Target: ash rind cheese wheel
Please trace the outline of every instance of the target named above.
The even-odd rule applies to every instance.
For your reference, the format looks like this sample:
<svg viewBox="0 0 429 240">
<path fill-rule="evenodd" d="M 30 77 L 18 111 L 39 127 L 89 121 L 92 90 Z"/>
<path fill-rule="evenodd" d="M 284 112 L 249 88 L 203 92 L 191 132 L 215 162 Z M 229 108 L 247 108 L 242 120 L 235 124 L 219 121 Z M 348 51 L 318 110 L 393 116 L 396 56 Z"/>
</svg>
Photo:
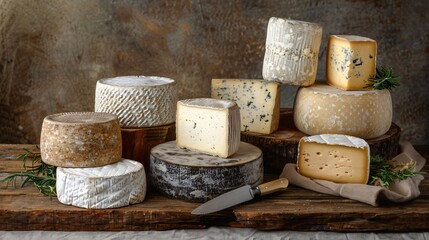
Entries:
<svg viewBox="0 0 429 240">
<path fill-rule="evenodd" d="M 156 190 L 163 195 L 172 198 L 196 202 L 203 202 L 211 199 L 221 194 L 247 184 L 254 186 L 261 183 L 263 179 L 263 164 L 262 153 L 260 149 L 248 143 L 241 142 L 238 152 L 228 158 L 221 158 L 185 149 L 177 148 L 175 140 L 158 145 L 151 150 L 150 165 L 151 182 Z"/>
<path fill-rule="evenodd" d="M 106 166 L 91 168 L 67 168 L 57 167 L 57 179 L 56 183 L 57 197 L 60 202 L 67 205 L 71 205 L 84 208 L 95 209 L 116 208 L 138 203 L 142 202 L 145 199 L 147 186 L 146 185 L 146 176 L 144 166 L 140 163 L 132 160 L 122 159 L 120 162 Z"/>
<path fill-rule="evenodd" d="M 176 82 L 172 79 L 163 77 L 151 76 L 123 76 L 119 77 L 102 79 L 97 82 L 95 97 L 95 112 L 106 112 L 114 114 L 118 116 L 122 127 L 127 128 L 134 128 L 158 126 L 168 124 L 175 123 L 177 95 L 175 87 Z"/>
<path fill-rule="evenodd" d="M 96 167 L 105 165 L 115 163 L 121 160 L 122 143 L 120 125 L 117 116 L 109 113 L 81 112 L 70 112 L 66 113 L 61 113 L 47 116 L 43 121 L 40 144 L 41 157 L 44 162 L 51 165 L 62 167 Z"/>
</svg>

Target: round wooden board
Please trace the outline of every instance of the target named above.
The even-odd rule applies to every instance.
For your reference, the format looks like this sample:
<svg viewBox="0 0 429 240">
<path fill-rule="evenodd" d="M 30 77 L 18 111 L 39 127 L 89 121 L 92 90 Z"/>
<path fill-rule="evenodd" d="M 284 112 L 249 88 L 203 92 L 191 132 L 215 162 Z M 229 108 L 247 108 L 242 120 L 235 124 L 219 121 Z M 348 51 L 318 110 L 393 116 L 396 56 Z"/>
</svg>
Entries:
<svg viewBox="0 0 429 240">
<path fill-rule="evenodd" d="M 264 167 L 265 173 L 271 173 L 280 174 L 283 168 L 286 163 L 296 163 L 298 144 L 300 139 L 307 135 L 301 132 L 295 127 L 293 119 L 293 109 L 281 109 L 280 118 L 279 129 L 275 132 L 271 134 L 263 134 L 247 132 L 241 132 L 241 141 L 247 142 L 259 147 L 263 151 Z M 371 156 L 378 155 L 386 159 L 390 159 L 397 155 L 399 151 L 399 143 L 401 128 L 392 122 L 390 129 L 382 136 L 372 139 L 366 140 L 370 146 L 370 152 Z"/>
<path fill-rule="evenodd" d="M 166 142 L 171 141 L 176 139 L 175 128 L 175 123 L 160 126 L 141 128 L 121 128 L 122 144 L 122 157 L 126 159 L 130 159 L 135 160 L 143 164 L 147 173 L 149 170 L 149 164 L 150 152 L 153 147 L 159 144 Z"/>
</svg>

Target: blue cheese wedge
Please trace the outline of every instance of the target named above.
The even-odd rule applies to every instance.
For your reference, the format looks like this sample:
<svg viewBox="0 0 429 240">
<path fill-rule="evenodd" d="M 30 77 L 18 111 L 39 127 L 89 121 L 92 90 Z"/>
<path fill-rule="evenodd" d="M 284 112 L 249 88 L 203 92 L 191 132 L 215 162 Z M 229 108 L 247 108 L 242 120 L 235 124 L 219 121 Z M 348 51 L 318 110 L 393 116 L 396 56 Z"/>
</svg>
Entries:
<svg viewBox="0 0 429 240">
<path fill-rule="evenodd" d="M 368 143 L 362 139 L 350 136 L 337 134 L 323 134 L 305 137 L 299 141 L 297 168 L 299 173 L 304 176 L 314 179 L 320 179 L 340 183 L 350 183 L 367 184 L 369 177 L 370 155 L 370 151 Z"/>
<path fill-rule="evenodd" d="M 97 209 L 116 208 L 139 203 L 145 199 L 146 193 L 146 177 L 143 165 L 136 161 L 123 159 L 119 162 L 101 167 L 89 168 L 69 168 L 57 167 L 57 175 L 56 187 L 58 200 L 63 204 L 90 209 Z"/>
<path fill-rule="evenodd" d="M 252 132 L 265 134 L 269 134 L 277 130 L 279 124 L 280 106 L 280 84 L 272 82 L 256 79 L 213 79 L 211 87 L 211 97 L 218 99 L 231 100 L 237 103 L 240 109 L 241 125 L 241 131 L 248 132 Z"/>
<path fill-rule="evenodd" d="M 238 151 L 228 158 L 222 158 L 186 149 L 177 148 L 175 140 L 155 146 L 151 151 L 150 162 L 150 170 L 151 182 L 155 189 L 161 194 L 171 198 L 197 202 L 204 202 L 226 192 L 237 188 L 247 184 L 254 186 L 260 184 L 263 179 L 263 166 L 262 151 L 257 147 L 247 143 L 241 142 Z"/>
<path fill-rule="evenodd" d="M 366 88 L 369 78 L 374 75 L 376 67 L 377 47 L 376 41 L 372 39 L 364 37 L 352 35 L 331 35 L 329 38 L 328 43 L 326 71 L 327 83 L 340 89 L 345 90 L 368 90 L 371 88 Z"/>
<path fill-rule="evenodd" d="M 264 79 L 270 81 L 276 81 L 284 84 L 304 86 L 311 86 L 315 81 L 317 72 L 319 51 L 322 39 L 322 27 L 315 23 L 306 22 L 280 18 L 273 17 L 269 19 L 266 41 L 266 48 L 262 74 Z"/>
<path fill-rule="evenodd" d="M 235 102 L 227 100 L 222 100 L 207 98 L 197 98 L 193 99 L 182 100 L 177 103 L 176 132 L 177 147 L 190 149 L 204 153 L 225 158 L 235 153 L 238 149 L 240 142 L 240 114 L 238 106 Z"/>
</svg>

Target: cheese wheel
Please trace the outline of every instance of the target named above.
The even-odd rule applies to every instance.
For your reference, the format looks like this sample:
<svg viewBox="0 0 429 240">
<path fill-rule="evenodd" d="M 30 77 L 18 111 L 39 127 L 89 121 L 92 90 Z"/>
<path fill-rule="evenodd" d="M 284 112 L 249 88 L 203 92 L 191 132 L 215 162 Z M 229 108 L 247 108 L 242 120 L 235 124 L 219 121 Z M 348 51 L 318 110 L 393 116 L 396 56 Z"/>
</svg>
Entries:
<svg viewBox="0 0 429 240">
<path fill-rule="evenodd" d="M 211 98 L 230 100 L 236 102 L 240 109 L 241 127 L 241 131 L 248 132 L 253 132 L 265 134 L 269 134 L 277 130 L 279 122 L 280 104 L 280 86 L 278 83 L 255 79 L 212 79 L 211 92 Z"/>
<path fill-rule="evenodd" d="M 124 76 L 112 78 L 102 79 L 97 82 L 95 97 L 95 112 L 106 112 L 114 114 L 118 116 L 122 127 L 145 127 L 158 126 L 173 123 L 175 119 L 177 97 L 174 80 L 169 78 L 152 76 Z"/>
<path fill-rule="evenodd" d="M 337 134 L 344 134 L 366 139 L 376 138 L 382 135 L 388 131 L 391 125 L 392 119 L 392 102 L 390 92 L 386 90 L 354 91 L 346 91 L 324 84 L 316 84 L 312 86 L 298 89 L 294 105 L 294 123 L 299 130 L 309 135 L 326 134 L 326 133 Z"/>
<path fill-rule="evenodd" d="M 145 198 L 146 194 L 146 177 L 144 168 L 142 164 L 131 160 L 123 159 L 119 162 L 113 164 L 100 167 L 88 168 L 66 168 L 58 167 L 56 175 L 57 179 L 56 183 L 57 197 L 60 202 L 67 205 L 71 205 L 84 208 L 95 209 L 116 208 L 138 203 L 142 202 Z"/>
<path fill-rule="evenodd" d="M 367 90 L 372 89 L 367 87 L 368 83 L 368 79 L 374 75 L 376 67 L 377 47 L 377 43 L 372 39 L 364 37 L 352 35 L 330 35 L 328 42 L 326 71 L 327 83 L 338 88 L 345 90 Z"/>
<path fill-rule="evenodd" d="M 248 143 L 241 142 L 239 149 L 235 154 L 228 158 L 222 158 L 184 149 L 177 148 L 175 140 L 158 145 L 151 150 L 150 167 L 151 182 L 156 190 L 167 197 L 197 202 L 204 202 L 226 192 L 247 184 L 254 186 L 261 183 L 263 179 L 263 164 L 262 153 L 260 149 Z"/>
<path fill-rule="evenodd" d="M 369 178 L 370 162 L 370 151 L 368 143 L 365 140 L 351 136 L 335 134 L 323 134 L 311 136 L 301 138 L 298 149 L 298 154 L 297 169 L 299 173 L 313 179 L 319 179 L 331 181 L 339 183 L 351 183 L 366 184 Z"/>
<path fill-rule="evenodd" d="M 263 66 L 263 79 L 271 81 L 275 81 L 286 84 L 293 85 L 307 86 L 311 85 L 315 82 L 316 78 L 318 63 L 318 58 L 322 37 L 322 27 L 318 24 L 306 22 L 279 18 L 271 17 L 268 24 L 266 43 L 266 48 Z"/>
<path fill-rule="evenodd" d="M 176 138 L 178 147 L 190 149 L 208 154 L 225 158 L 235 153 L 238 149 L 240 142 L 240 114 L 238 106 L 235 102 L 227 100 L 222 100 L 207 98 L 190 99 L 182 100 L 177 103 Z"/>
<path fill-rule="evenodd" d="M 81 112 L 71 112 L 67 113 L 61 113 L 47 116 L 43 121 L 40 144 L 41 157 L 44 162 L 51 165 L 63 167 L 95 167 L 115 163 L 121 160 L 121 152 L 122 146 L 120 125 L 117 116 L 109 113 Z"/>
</svg>

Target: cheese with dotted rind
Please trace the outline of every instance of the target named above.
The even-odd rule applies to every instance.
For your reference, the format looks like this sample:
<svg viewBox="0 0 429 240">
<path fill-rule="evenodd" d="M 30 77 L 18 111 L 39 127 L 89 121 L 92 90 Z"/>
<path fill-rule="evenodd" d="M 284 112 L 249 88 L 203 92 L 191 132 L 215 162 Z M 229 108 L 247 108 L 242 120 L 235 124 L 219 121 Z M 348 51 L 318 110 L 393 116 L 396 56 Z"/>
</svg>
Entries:
<svg viewBox="0 0 429 240">
<path fill-rule="evenodd" d="M 151 182 L 155 189 L 161 194 L 171 198 L 197 202 L 204 202 L 213 198 L 221 194 L 247 184 L 255 186 L 263 182 L 263 164 L 262 153 L 260 149 L 248 143 L 241 142 L 238 151 L 228 158 L 221 158 L 185 149 L 177 148 L 175 140 L 155 146 L 151 151 L 150 164 L 150 170 Z"/>
<path fill-rule="evenodd" d="M 391 125 L 392 119 L 392 100 L 389 90 L 351 91 L 346 91 L 324 84 L 316 84 L 312 86 L 299 89 L 296 96 L 294 106 L 294 121 L 297 128 L 301 131 L 309 135 L 326 134 L 344 134 L 366 139 L 376 138 L 382 135 L 388 131 Z"/>
<path fill-rule="evenodd" d="M 227 100 L 222 100 L 207 98 L 190 99 L 182 100 L 177 103 L 176 132 L 177 147 L 190 149 L 204 153 L 225 158 L 235 153 L 238 149 L 240 142 L 240 115 L 238 106 L 235 102 Z"/>
<path fill-rule="evenodd" d="M 277 130 L 279 124 L 280 108 L 280 86 L 278 83 L 255 79 L 212 79 L 211 92 L 211 98 L 230 100 L 236 102 L 240 108 L 241 126 L 241 131 L 248 132 L 253 132 L 265 134 L 269 134 Z"/>
<path fill-rule="evenodd" d="M 142 164 L 132 160 L 122 159 L 120 162 L 113 164 L 100 167 L 90 168 L 66 168 L 58 167 L 56 176 L 57 178 L 56 183 L 57 197 L 60 202 L 67 205 L 71 205 L 84 208 L 95 209 L 116 208 L 138 203 L 142 202 L 145 198 L 146 194 L 146 177 L 144 168 Z"/>
<path fill-rule="evenodd" d="M 81 112 L 69 112 L 67 113 L 61 113 L 47 116 L 43 121 L 40 144 L 41 157 L 44 162 L 51 165 L 63 167 L 96 167 L 105 165 L 115 163 L 121 160 L 122 146 L 121 133 L 119 121 L 117 116 L 109 113 Z"/>
<path fill-rule="evenodd" d="M 264 58 L 262 75 L 265 80 L 278 82 L 291 85 L 310 86 L 315 82 L 317 73 L 319 51 L 322 39 L 322 28 L 319 24 L 314 23 L 285 19 L 272 17 L 269 21 L 267 32 L 265 57 Z"/>
<path fill-rule="evenodd" d="M 367 87 L 368 79 L 374 75 L 376 67 L 377 47 L 376 41 L 369 38 L 351 35 L 331 35 L 328 41 L 327 60 L 326 69 L 327 83 L 338 88 L 345 90 L 371 90 Z"/>
<path fill-rule="evenodd" d="M 355 183 L 366 184 L 369 178 L 370 156 L 370 151 L 368 143 L 362 139 L 346 135 L 326 134 L 304 137 L 300 140 L 298 150 L 297 170 L 302 175 L 314 179 L 318 179 L 331 181 L 339 183 Z"/>
<path fill-rule="evenodd" d="M 114 114 L 118 116 L 122 127 L 126 128 L 131 127 L 145 127 L 158 126 L 173 123 L 175 119 L 177 96 L 174 80 L 169 78 L 152 76 L 124 76 L 112 78 L 102 79 L 97 82 L 95 98 L 95 112 L 106 112 Z"/>
</svg>

